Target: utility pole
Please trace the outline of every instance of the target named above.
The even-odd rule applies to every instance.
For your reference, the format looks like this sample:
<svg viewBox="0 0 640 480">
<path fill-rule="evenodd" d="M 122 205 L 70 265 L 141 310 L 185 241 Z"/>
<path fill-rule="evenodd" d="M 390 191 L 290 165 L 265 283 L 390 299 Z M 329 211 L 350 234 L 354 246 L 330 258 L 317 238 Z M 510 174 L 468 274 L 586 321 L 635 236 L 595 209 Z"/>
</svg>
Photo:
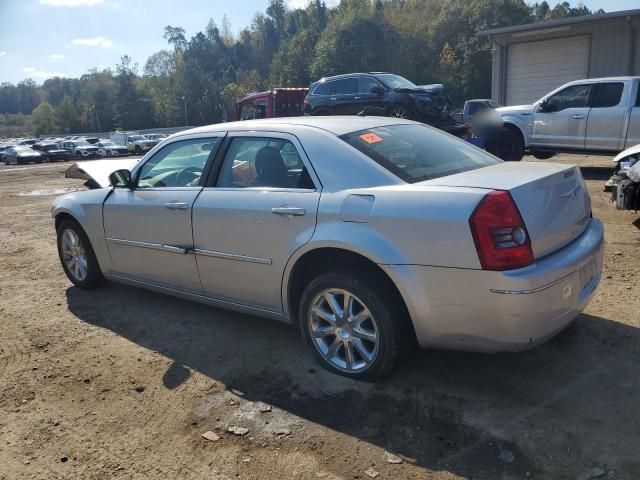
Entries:
<svg viewBox="0 0 640 480">
<path fill-rule="evenodd" d="M 186 96 L 184 94 L 182 97 L 184 105 L 184 112 L 185 122 L 185 126 L 188 126 L 187 108 L 186 100 Z"/>
<path fill-rule="evenodd" d="M 98 112 L 94 105 L 92 105 L 93 107 L 96 118 L 96 120 L 98 128 L 98 132 L 101 133 L 101 128 L 99 120 Z"/>
</svg>

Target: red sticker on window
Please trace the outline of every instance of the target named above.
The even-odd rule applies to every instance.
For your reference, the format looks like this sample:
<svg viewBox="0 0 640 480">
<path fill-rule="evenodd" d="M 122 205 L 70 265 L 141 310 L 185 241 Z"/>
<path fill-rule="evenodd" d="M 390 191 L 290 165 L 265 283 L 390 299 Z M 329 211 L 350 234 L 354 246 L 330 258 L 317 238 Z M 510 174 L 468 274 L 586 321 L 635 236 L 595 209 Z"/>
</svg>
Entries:
<svg viewBox="0 0 640 480">
<path fill-rule="evenodd" d="M 383 140 L 384 139 L 371 132 L 368 133 L 364 134 L 363 134 L 359 136 L 362 140 L 369 144 L 373 144 L 375 143 L 382 142 Z"/>
</svg>

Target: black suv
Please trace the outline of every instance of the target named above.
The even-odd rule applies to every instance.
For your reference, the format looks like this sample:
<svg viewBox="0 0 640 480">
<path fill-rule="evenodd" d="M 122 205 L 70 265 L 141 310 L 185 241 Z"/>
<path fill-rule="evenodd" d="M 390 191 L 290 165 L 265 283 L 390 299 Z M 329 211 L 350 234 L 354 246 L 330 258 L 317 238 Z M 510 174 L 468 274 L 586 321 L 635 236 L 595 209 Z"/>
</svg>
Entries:
<svg viewBox="0 0 640 480">
<path fill-rule="evenodd" d="M 432 125 L 455 134 L 466 133 L 467 126 L 456 121 L 450 114 L 451 101 L 444 91 L 444 87 L 440 84 L 418 86 L 398 75 L 382 72 L 371 72 L 369 73 L 353 73 L 324 78 L 312 84 L 304 102 L 304 114 L 309 115 L 355 115 L 363 112 L 370 115 L 383 115 L 411 119 Z"/>
</svg>

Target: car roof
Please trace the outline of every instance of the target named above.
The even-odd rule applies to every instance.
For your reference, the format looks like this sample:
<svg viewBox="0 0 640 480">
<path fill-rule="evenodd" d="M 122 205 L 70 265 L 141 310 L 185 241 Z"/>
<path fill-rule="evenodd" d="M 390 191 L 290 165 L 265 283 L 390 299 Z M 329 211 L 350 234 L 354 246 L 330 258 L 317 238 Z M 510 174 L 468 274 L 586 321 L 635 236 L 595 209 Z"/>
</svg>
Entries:
<svg viewBox="0 0 640 480">
<path fill-rule="evenodd" d="M 343 74 L 332 76 L 324 77 L 313 83 L 325 82 L 332 80 L 351 77 L 360 75 L 361 76 L 366 75 L 370 76 L 383 75 L 392 75 L 392 72 L 355 72 L 353 73 Z"/>
<path fill-rule="evenodd" d="M 353 116 L 305 116 L 250 120 L 224 123 L 210 125 L 180 132 L 178 135 L 228 131 L 277 131 L 289 133 L 294 133 L 297 128 L 311 128 L 323 130 L 338 136 L 351 132 L 385 126 L 403 124 L 413 124 L 417 122 L 389 117 L 369 116 Z"/>
</svg>

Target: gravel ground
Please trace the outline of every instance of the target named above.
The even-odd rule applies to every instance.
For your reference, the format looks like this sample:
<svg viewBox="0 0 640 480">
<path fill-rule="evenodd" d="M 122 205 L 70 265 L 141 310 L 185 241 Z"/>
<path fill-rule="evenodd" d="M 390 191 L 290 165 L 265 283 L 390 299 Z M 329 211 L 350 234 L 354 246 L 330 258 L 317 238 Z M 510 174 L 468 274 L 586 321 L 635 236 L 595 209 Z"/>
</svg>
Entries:
<svg viewBox="0 0 640 480">
<path fill-rule="evenodd" d="M 80 181 L 63 179 L 66 164 L 0 168 L 0 479 L 116 478 L 131 479 L 354 479 L 511 479 L 640 478 L 640 220 L 636 213 L 616 211 L 601 188 L 613 165 L 608 157 L 559 156 L 556 161 L 581 164 L 593 199 L 594 214 L 605 222 L 607 240 L 603 280 L 594 300 L 577 322 L 548 343 L 526 353 L 489 355 L 436 351 L 418 351 L 387 382 L 376 384 L 357 383 L 325 372 L 308 356 L 295 330 L 283 324 L 229 312 L 115 284 L 90 292 L 72 287 L 59 266 L 49 209 L 55 194 L 80 187 Z"/>
</svg>

